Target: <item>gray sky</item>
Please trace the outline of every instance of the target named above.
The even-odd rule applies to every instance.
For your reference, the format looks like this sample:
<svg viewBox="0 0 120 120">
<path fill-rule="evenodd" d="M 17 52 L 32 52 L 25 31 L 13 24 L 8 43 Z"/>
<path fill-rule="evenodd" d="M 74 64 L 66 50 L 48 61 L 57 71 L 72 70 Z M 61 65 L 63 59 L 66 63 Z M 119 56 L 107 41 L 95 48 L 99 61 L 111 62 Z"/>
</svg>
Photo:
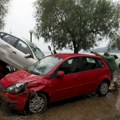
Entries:
<svg viewBox="0 0 120 120">
<path fill-rule="evenodd" d="M 19 36 L 23 38 L 29 39 L 29 30 L 33 30 L 35 25 L 34 13 L 34 9 L 33 4 L 35 1 L 36 0 L 11 0 L 10 3 L 9 7 L 9 11 L 5 19 L 6 21 L 6 25 L 4 29 L 4 31 L 10 33 L 11 30 L 12 34 L 19 37 Z M 48 44 L 44 43 L 43 39 L 40 39 L 40 41 L 38 41 L 34 38 L 33 42 L 40 47 L 42 51 L 48 51 L 48 47 L 46 46 L 50 45 L 50 43 Z M 115 1 L 120 1 L 120 0 L 112 0 Z M 66 51 L 65 49 L 64 51 Z"/>
<path fill-rule="evenodd" d="M 20 37 L 24 38 L 29 39 L 29 30 L 33 30 L 35 25 L 34 13 L 34 9 L 33 4 L 35 0 L 11 0 L 9 6 L 9 10 L 7 15 L 5 19 L 6 23 L 4 30 L 6 32 L 10 33 L 11 30 L 12 34 L 18 37 Z M 40 39 L 40 41 L 38 41 L 34 38 L 33 42 L 39 46 L 40 47 L 42 51 L 48 51 L 48 50 L 47 46 L 51 43 L 48 44 L 44 43 L 43 39 Z"/>
<path fill-rule="evenodd" d="M 10 32 L 11 29 L 12 33 L 20 36 L 29 37 L 29 30 L 33 29 L 35 24 L 35 19 L 34 21 L 33 14 L 34 11 L 33 6 L 33 2 L 36 0 L 11 0 L 10 3 L 9 7 L 9 11 L 6 17 L 6 22 L 5 31 Z"/>
</svg>

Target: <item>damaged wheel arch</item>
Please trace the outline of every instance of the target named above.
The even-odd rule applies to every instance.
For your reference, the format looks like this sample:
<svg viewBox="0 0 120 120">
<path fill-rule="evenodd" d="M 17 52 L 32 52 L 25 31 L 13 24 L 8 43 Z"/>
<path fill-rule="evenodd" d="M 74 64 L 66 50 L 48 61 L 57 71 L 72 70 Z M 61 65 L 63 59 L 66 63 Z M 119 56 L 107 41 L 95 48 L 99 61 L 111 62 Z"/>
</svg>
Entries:
<svg viewBox="0 0 120 120">
<path fill-rule="evenodd" d="M 48 93 L 40 91 L 36 91 L 38 92 L 31 93 L 29 96 L 25 106 L 25 111 L 23 111 L 27 114 L 32 114 L 30 113 L 34 114 L 37 113 L 41 113 L 45 111 L 48 105 L 50 98 L 48 94 Z"/>
</svg>

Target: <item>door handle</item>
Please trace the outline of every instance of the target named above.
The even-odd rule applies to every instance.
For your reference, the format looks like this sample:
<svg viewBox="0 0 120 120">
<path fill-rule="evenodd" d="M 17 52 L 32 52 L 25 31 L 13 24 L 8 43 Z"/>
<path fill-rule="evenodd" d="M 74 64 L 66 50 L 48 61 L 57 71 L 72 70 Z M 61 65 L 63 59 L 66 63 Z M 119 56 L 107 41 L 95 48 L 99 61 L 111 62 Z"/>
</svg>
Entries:
<svg viewBox="0 0 120 120">
<path fill-rule="evenodd" d="M 15 54 L 17 53 L 15 51 L 11 51 Z"/>
</svg>

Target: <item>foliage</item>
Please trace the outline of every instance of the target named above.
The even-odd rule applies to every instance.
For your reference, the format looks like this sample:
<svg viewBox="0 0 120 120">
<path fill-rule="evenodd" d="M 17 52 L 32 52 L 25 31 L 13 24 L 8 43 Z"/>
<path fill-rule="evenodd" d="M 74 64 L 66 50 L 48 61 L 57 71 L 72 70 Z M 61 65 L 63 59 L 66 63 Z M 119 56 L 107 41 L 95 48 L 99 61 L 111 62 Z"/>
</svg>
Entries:
<svg viewBox="0 0 120 120">
<path fill-rule="evenodd" d="M 8 10 L 7 2 L 8 4 L 9 0 L 0 0 L 0 28 L 1 30 L 4 26 L 4 18 Z"/>
<path fill-rule="evenodd" d="M 111 47 L 113 50 L 116 49 L 120 50 L 120 35 L 118 38 L 117 37 L 115 41 L 111 46 Z"/>
<path fill-rule="evenodd" d="M 116 39 L 116 46 L 120 51 L 120 37 Z"/>
<path fill-rule="evenodd" d="M 109 46 L 108 44 L 109 48 L 108 47 L 109 53 L 112 49 L 112 51 L 116 50 L 120 50 L 120 34 L 119 36 L 120 32 L 119 34 L 120 31 L 114 33 L 111 33 L 109 36 Z"/>
<path fill-rule="evenodd" d="M 114 33 L 118 30 L 119 26 L 120 14 L 120 5 L 112 2 L 111 0 L 37 0 L 35 3 L 36 11 L 35 15 L 36 21 L 36 36 L 41 36 L 44 38 L 45 42 L 47 42 L 51 41 L 54 47 L 58 49 L 67 48 L 75 51 L 73 53 L 77 53 L 82 49 L 86 50 L 96 45 L 96 42 L 101 40 L 102 37 L 108 36 L 112 33 Z"/>
</svg>

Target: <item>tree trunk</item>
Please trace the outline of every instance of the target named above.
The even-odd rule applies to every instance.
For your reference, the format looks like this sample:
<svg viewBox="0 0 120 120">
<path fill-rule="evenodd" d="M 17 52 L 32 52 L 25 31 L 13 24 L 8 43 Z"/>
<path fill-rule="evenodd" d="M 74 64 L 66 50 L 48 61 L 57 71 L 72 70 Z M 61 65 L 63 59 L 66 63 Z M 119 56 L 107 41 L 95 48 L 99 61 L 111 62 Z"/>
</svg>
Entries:
<svg viewBox="0 0 120 120">
<path fill-rule="evenodd" d="M 79 51 L 78 52 L 78 47 L 76 43 L 77 42 L 73 40 L 74 53 L 78 53 Z"/>
<path fill-rule="evenodd" d="M 74 49 L 74 53 L 78 53 L 79 52 L 77 47 L 75 48 Z"/>
</svg>

